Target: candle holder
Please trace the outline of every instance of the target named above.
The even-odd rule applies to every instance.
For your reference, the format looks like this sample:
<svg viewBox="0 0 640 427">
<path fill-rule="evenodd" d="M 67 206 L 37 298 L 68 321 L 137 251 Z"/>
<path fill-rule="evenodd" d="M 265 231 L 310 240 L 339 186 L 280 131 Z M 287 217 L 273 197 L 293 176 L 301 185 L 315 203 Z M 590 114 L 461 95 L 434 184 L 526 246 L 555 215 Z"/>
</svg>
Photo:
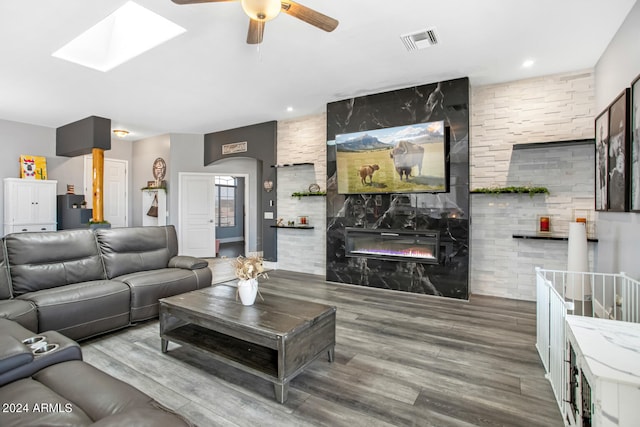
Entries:
<svg viewBox="0 0 640 427">
<path fill-rule="evenodd" d="M 588 209 L 573 209 L 573 215 L 572 222 L 580 223 L 584 225 L 586 230 L 587 236 L 589 237 L 594 235 L 594 223 L 591 219 L 591 211 Z"/>
<path fill-rule="evenodd" d="M 583 223 L 586 225 L 589 221 L 590 211 L 586 209 L 574 209 L 573 212 L 573 222 Z"/>
<path fill-rule="evenodd" d="M 538 215 L 537 219 L 537 225 L 538 227 L 537 232 L 541 234 L 549 234 L 551 231 L 551 227 L 550 216 L 546 215 Z"/>
</svg>

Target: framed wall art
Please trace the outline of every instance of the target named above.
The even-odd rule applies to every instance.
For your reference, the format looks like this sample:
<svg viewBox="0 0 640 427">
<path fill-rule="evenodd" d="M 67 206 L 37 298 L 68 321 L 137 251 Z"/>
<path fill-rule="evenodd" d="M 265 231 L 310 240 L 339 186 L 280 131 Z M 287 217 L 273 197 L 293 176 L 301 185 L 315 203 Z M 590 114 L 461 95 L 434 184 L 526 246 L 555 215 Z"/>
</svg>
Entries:
<svg viewBox="0 0 640 427">
<path fill-rule="evenodd" d="M 609 136 L 608 159 L 608 210 L 623 212 L 629 210 L 629 136 L 629 109 L 630 89 L 626 88 L 609 106 Z"/>
<path fill-rule="evenodd" d="M 605 109 L 595 120 L 595 145 L 596 143 L 595 153 L 595 211 L 606 211 L 608 199 L 608 178 L 608 169 L 607 165 L 608 155 L 609 125 L 609 110 Z"/>
<path fill-rule="evenodd" d="M 20 164 L 20 178 L 27 179 L 32 179 L 47 180 L 47 174 L 46 157 L 42 156 L 21 155 L 19 160 Z"/>
<path fill-rule="evenodd" d="M 630 147 L 630 210 L 636 212 L 640 212 L 640 75 L 631 83 L 631 107 L 630 116 L 631 120 L 630 135 L 631 142 Z"/>
</svg>

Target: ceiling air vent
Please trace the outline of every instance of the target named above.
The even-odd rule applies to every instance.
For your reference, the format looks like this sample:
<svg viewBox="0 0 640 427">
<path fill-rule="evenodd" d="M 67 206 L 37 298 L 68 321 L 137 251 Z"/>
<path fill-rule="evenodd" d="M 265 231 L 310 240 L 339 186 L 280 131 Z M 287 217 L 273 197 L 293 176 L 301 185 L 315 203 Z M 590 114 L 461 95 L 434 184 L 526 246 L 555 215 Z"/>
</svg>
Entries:
<svg viewBox="0 0 640 427">
<path fill-rule="evenodd" d="M 438 44 L 438 38 L 434 27 L 430 29 L 422 30 L 412 33 L 401 35 L 400 37 L 408 51 L 412 51 L 422 49 Z"/>
</svg>

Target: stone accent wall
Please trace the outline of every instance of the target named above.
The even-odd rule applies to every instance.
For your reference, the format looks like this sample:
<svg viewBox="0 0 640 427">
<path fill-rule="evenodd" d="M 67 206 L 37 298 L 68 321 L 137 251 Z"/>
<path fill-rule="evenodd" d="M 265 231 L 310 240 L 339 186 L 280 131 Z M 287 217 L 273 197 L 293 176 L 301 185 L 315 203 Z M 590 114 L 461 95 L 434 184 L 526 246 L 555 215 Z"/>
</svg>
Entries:
<svg viewBox="0 0 640 427">
<path fill-rule="evenodd" d="M 590 70 L 472 88 L 471 107 L 470 170 L 470 188 L 502 186 L 545 186 L 550 190 L 550 195 L 489 195 L 473 194 L 471 200 L 471 255 L 470 288 L 472 293 L 535 301 L 535 266 L 551 269 L 566 269 L 567 255 L 567 241 L 514 240 L 512 234 L 537 232 L 537 215 L 545 214 L 551 217 L 551 233 L 568 235 L 568 222 L 573 218 L 574 209 L 588 209 L 590 219 L 590 234 L 596 235 L 593 192 L 594 184 L 594 146 L 549 147 L 512 151 L 515 143 L 544 142 L 593 138 L 593 123 L 595 112 L 594 75 Z M 598 244 L 590 243 L 590 267 L 594 267 L 594 253 Z"/>
<path fill-rule="evenodd" d="M 593 146 L 584 146 L 511 150 L 514 144 L 521 143 L 593 138 L 593 120 L 596 115 L 593 72 L 589 70 L 486 86 L 471 87 L 470 188 L 515 185 L 537 185 L 549 187 L 551 195 L 471 195 L 471 248 L 470 293 L 482 294 L 535 301 L 535 267 L 566 269 L 567 242 L 513 239 L 511 235 L 526 232 L 535 233 L 538 215 L 545 214 L 551 216 L 552 232 L 566 235 L 574 209 L 590 210 L 591 234 L 597 236 L 593 209 L 594 161 Z M 278 269 L 325 275 L 326 225 L 326 200 L 320 196 L 299 199 L 289 197 L 292 192 L 305 190 L 313 179 L 324 189 L 326 173 L 326 113 L 278 123 L 277 160 L 279 164 L 308 162 L 315 163 L 313 167 L 278 168 L 278 217 L 294 219 L 301 214 L 308 215 L 315 230 L 278 230 Z M 594 267 L 597 243 L 589 243 L 590 267 Z"/>
<path fill-rule="evenodd" d="M 470 146 L 471 188 L 507 185 L 512 147 L 515 143 L 542 142 L 590 138 L 594 138 L 595 99 L 594 78 L 592 70 L 580 72 L 556 75 L 492 85 L 472 87 L 471 94 L 471 141 Z"/>
<path fill-rule="evenodd" d="M 326 266 L 326 198 L 318 196 L 297 198 L 290 195 L 294 192 L 308 191 L 309 184 L 316 183 L 326 191 L 326 113 L 278 122 L 277 164 L 306 163 L 313 163 L 313 166 L 300 166 L 277 168 L 277 202 L 278 208 L 277 217 L 287 221 L 296 221 L 298 216 L 304 215 L 309 218 L 309 225 L 316 227 L 312 230 L 278 229 L 278 269 L 321 275 L 325 276 Z"/>
</svg>

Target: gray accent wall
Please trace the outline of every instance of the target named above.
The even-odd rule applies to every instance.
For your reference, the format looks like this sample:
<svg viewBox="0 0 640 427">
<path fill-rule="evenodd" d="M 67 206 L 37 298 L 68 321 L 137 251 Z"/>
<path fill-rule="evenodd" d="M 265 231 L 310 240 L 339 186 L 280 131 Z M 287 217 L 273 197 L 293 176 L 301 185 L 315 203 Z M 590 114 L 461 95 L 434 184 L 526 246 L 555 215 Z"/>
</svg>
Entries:
<svg viewBox="0 0 640 427">
<path fill-rule="evenodd" d="M 168 184 L 173 190 L 168 192 L 169 222 L 178 228 L 179 197 L 177 193 L 179 180 L 179 172 L 186 172 L 233 175 L 236 174 L 248 174 L 249 206 L 245 207 L 247 218 L 247 234 L 249 238 L 248 245 L 249 251 L 261 251 L 261 233 L 259 232 L 260 220 L 257 207 L 257 196 L 259 188 L 258 179 L 261 175 L 258 160 L 247 158 L 234 158 L 222 160 L 210 165 L 205 166 L 203 148 L 204 135 L 191 134 L 170 134 L 169 138 L 170 142 L 170 153 L 167 160 L 168 175 Z"/>
<path fill-rule="evenodd" d="M 595 67 L 596 114 L 604 110 L 640 73 L 640 51 L 637 44 L 640 39 L 640 3 L 636 3 Z M 596 271 L 605 273 L 616 272 L 624 272 L 636 279 L 640 279 L 640 265 L 638 261 L 638 242 L 640 242 L 640 213 L 600 212 L 597 215 L 597 236 L 599 240 L 597 248 L 597 264 Z"/>
<path fill-rule="evenodd" d="M 256 250 L 263 251 L 264 259 L 273 262 L 277 261 L 277 236 L 276 229 L 272 227 L 276 224 L 277 210 L 275 192 L 268 193 L 263 190 L 262 183 L 267 179 L 273 181 L 275 189 L 277 186 L 276 168 L 272 167 L 276 162 L 277 121 L 267 122 L 208 134 L 204 135 L 204 166 L 216 166 L 221 162 L 227 162 L 242 159 L 250 159 L 256 162 L 255 172 L 258 178 L 256 184 L 257 193 L 248 195 L 251 201 L 256 203 L 256 207 L 247 207 L 253 211 L 257 211 L 257 230 L 260 241 Z M 248 151 L 231 154 L 223 155 L 222 150 L 224 145 L 246 141 Z M 272 213 L 272 219 L 263 218 L 267 212 Z"/>
</svg>

